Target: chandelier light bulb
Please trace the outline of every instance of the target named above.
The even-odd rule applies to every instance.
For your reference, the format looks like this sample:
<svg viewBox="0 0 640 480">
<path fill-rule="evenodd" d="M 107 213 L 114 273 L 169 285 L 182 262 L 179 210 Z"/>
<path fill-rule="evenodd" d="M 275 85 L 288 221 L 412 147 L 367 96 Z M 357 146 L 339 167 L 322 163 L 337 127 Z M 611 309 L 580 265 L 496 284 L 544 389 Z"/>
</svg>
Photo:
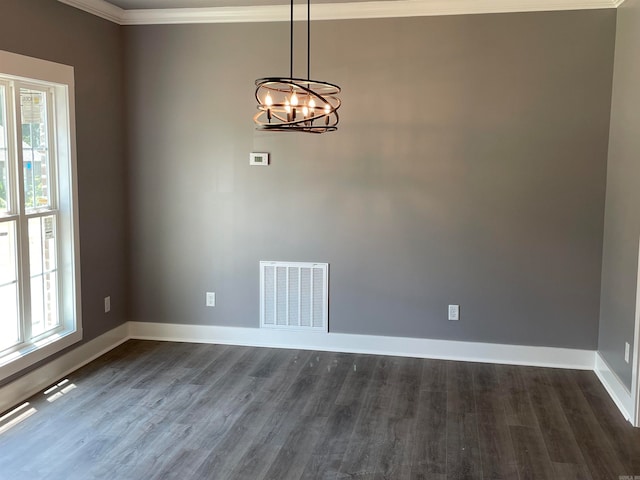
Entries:
<svg viewBox="0 0 640 480">
<path fill-rule="evenodd" d="M 285 109 L 286 113 L 290 113 L 291 111 L 290 103 L 288 99 L 285 102 Z"/>
<path fill-rule="evenodd" d="M 326 104 L 324 108 L 324 111 L 325 115 L 329 115 L 331 112 L 331 108 L 329 104 Z"/>
<path fill-rule="evenodd" d="M 303 112 L 304 117 L 306 118 L 308 116 L 309 112 L 309 110 L 307 106 L 305 105 L 302 110 Z"/>
<path fill-rule="evenodd" d="M 267 107 L 271 107 L 273 105 L 273 101 L 271 96 L 268 92 L 265 98 L 265 103 Z"/>
<path fill-rule="evenodd" d="M 312 97 L 309 101 L 309 107 L 313 112 L 313 108 L 314 109 L 316 105 L 315 106 L 315 102 L 313 98 Z"/>
<path fill-rule="evenodd" d="M 291 98 L 291 105 L 295 107 L 296 106 L 298 105 L 298 98 L 295 92 L 293 92 Z"/>
</svg>

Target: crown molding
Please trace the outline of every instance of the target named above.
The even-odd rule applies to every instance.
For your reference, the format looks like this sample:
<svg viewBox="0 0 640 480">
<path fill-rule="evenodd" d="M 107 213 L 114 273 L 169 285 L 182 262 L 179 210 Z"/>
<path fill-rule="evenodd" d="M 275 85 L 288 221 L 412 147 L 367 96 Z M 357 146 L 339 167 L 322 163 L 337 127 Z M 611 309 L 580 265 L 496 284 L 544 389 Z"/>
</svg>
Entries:
<svg viewBox="0 0 640 480">
<path fill-rule="evenodd" d="M 115 23 L 122 24 L 125 14 L 125 10 L 103 0 L 57 0 L 60 2 L 87 12 Z"/>
<path fill-rule="evenodd" d="M 617 8 L 625 0 L 383 0 L 379 1 L 313 4 L 313 20 L 365 19 L 403 17 L 526 12 L 598 9 L 608 9 Z M 289 21 L 289 5 L 273 5 L 226 7 L 124 10 L 103 0 L 57 0 L 63 3 L 88 12 L 121 25 L 187 24 L 202 23 L 237 23 Z M 295 5 L 295 16 L 306 19 L 306 5 Z"/>
</svg>

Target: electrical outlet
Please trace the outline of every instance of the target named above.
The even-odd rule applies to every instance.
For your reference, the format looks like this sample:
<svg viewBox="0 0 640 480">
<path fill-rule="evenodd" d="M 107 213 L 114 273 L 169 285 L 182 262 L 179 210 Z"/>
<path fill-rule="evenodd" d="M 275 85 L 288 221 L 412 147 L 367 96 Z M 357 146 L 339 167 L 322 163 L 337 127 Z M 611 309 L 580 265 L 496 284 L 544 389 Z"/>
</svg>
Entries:
<svg viewBox="0 0 640 480">
<path fill-rule="evenodd" d="M 111 303 L 110 296 L 108 296 L 104 298 L 104 311 L 105 313 L 109 313 L 111 309 Z"/>
<path fill-rule="evenodd" d="M 625 349 L 624 358 L 626 363 L 629 363 L 630 361 L 630 344 L 627 342 L 625 342 Z"/>
<path fill-rule="evenodd" d="M 206 295 L 206 306 L 209 307 L 215 307 L 215 292 L 207 292 Z"/>
<path fill-rule="evenodd" d="M 458 321 L 459 319 L 459 305 L 449 305 L 448 308 L 448 320 L 454 321 Z"/>
</svg>

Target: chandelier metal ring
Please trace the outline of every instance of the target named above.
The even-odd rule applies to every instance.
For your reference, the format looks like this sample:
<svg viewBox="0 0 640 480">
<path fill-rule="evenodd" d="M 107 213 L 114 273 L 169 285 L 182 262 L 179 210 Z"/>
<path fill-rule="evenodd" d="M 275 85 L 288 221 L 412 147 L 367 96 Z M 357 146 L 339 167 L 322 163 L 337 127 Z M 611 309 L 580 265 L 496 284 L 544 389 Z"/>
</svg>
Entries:
<svg viewBox="0 0 640 480">
<path fill-rule="evenodd" d="M 339 119 L 337 111 L 341 104 L 340 100 L 337 96 L 341 90 L 339 86 L 326 82 L 306 79 L 269 77 L 256 80 L 256 89 L 255 94 L 258 105 L 258 111 L 254 117 L 254 121 L 260 129 L 275 131 L 298 131 L 312 133 L 322 133 L 336 130 Z M 292 97 L 298 100 L 292 102 Z"/>
</svg>

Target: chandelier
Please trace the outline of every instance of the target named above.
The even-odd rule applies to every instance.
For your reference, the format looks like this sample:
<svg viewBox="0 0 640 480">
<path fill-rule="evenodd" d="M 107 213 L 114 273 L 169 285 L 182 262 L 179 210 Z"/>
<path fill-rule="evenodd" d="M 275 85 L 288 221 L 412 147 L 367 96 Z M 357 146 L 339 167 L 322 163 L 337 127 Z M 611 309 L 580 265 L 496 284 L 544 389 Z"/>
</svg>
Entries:
<svg viewBox="0 0 640 480">
<path fill-rule="evenodd" d="M 290 0 L 290 74 L 289 78 L 272 77 L 256 79 L 255 97 L 258 103 L 254 121 L 257 125 L 257 129 L 273 131 L 294 131 L 312 133 L 322 133 L 336 130 L 339 119 L 338 112 L 341 102 L 337 96 L 341 90 L 339 86 L 329 83 L 310 79 L 310 0 L 307 0 L 307 79 L 293 77 L 293 0 Z"/>
</svg>

